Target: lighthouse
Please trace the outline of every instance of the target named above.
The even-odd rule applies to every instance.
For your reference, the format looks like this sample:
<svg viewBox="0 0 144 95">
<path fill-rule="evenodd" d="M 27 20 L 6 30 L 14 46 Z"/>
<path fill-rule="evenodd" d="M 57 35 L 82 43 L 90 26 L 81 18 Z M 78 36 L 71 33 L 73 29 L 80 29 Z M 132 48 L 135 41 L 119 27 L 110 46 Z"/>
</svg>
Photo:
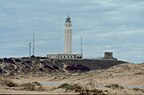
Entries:
<svg viewBox="0 0 144 95">
<path fill-rule="evenodd" d="M 68 15 L 67 19 L 66 17 L 64 32 L 64 53 L 67 54 L 71 54 L 72 52 L 72 28 L 71 27 L 72 25 L 70 16 Z"/>
<path fill-rule="evenodd" d="M 62 54 L 57 53 L 55 54 L 47 54 L 47 58 L 52 59 L 61 59 L 68 60 L 66 59 L 70 60 L 73 60 L 82 59 L 83 56 L 82 51 L 82 41 L 81 42 L 81 53 L 80 54 L 76 54 L 72 53 L 72 24 L 71 17 L 68 15 L 65 21 L 64 28 L 64 53 Z M 82 38 L 81 36 L 81 41 L 82 39 Z"/>
</svg>

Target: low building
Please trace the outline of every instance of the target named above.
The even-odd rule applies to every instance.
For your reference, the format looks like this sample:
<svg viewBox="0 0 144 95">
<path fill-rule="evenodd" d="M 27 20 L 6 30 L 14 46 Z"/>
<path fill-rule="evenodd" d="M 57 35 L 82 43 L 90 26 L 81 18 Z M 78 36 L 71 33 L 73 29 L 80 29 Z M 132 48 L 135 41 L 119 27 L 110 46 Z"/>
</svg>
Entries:
<svg viewBox="0 0 144 95">
<path fill-rule="evenodd" d="M 113 57 L 113 52 L 105 52 L 104 55 L 105 56 L 101 59 L 110 60 L 116 60 L 118 59 Z"/>
<path fill-rule="evenodd" d="M 49 54 L 48 53 L 47 58 L 52 59 L 82 59 L 83 55 L 81 54 Z"/>
</svg>

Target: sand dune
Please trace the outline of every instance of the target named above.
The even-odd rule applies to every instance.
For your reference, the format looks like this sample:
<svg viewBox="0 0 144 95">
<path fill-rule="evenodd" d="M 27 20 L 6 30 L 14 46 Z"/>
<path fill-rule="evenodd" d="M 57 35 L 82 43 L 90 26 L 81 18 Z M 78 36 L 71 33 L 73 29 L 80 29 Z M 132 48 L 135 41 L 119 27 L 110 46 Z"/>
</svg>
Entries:
<svg viewBox="0 0 144 95">
<path fill-rule="evenodd" d="M 139 86 L 143 87 L 144 85 L 144 64 L 137 64 L 125 63 L 127 64 L 122 64 L 114 66 L 108 69 L 99 70 L 95 70 L 84 73 L 65 73 L 49 74 L 45 74 L 45 75 L 40 77 L 36 76 L 35 77 L 31 75 L 23 76 L 16 76 L 15 78 L 11 79 L 14 82 L 18 84 L 21 84 L 31 82 L 36 82 L 34 81 L 41 82 L 45 82 L 49 81 L 58 82 L 65 82 L 74 84 L 78 84 L 82 86 L 82 87 L 86 87 L 91 89 L 92 87 L 103 90 L 108 90 L 110 94 L 144 94 L 144 88 L 138 89 L 139 90 L 127 87 L 135 86 Z M 8 87 L 0 87 L 1 88 L 0 93 L 36 93 L 36 91 L 29 91 L 9 89 Z M 66 93 L 61 90 L 58 90 L 58 89 L 57 86 L 50 86 L 50 85 L 44 88 L 46 88 L 46 91 L 39 92 L 36 94 L 45 93 Z M 122 89 L 116 89 L 106 88 L 105 86 L 111 84 L 117 84 L 125 88 Z M 50 90 L 54 88 L 57 88 L 56 90 Z"/>
</svg>

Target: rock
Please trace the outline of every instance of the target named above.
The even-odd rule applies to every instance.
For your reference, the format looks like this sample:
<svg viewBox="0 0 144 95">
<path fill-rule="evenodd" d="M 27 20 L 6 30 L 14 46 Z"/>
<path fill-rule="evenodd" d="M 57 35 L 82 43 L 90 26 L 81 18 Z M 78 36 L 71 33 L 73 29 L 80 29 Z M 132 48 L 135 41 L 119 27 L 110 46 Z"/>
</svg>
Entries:
<svg viewBox="0 0 144 95">
<path fill-rule="evenodd" d="M 17 87 L 17 85 L 11 82 L 12 83 L 8 83 L 7 86 L 10 87 Z"/>
<path fill-rule="evenodd" d="M 83 72 L 90 71 L 90 69 L 86 66 L 80 64 L 78 65 L 68 65 L 65 69 L 69 71 L 74 71 L 75 72 L 79 71 Z"/>
<path fill-rule="evenodd" d="M 4 58 L 4 62 L 7 63 L 16 64 L 14 60 L 10 58 Z"/>
<path fill-rule="evenodd" d="M 108 68 L 114 65 L 121 64 L 122 64 L 123 61 L 102 60 L 90 60 L 86 59 L 80 60 L 62 60 L 54 59 L 56 60 L 50 59 L 45 59 L 41 57 L 36 57 L 32 56 L 31 58 L 27 57 L 17 58 L 4 58 L 4 65 L 3 71 L 7 71 L 6 72 L 5 75 L 9 75 L 10 74 L 14 75 L 23 74 L 27 74 L 32 72 L 36 73 L 37 72 L 41 72 L 45 73 L 49 72 L 53 73 L 60 72 L 69 72 L 74 73 L 72 72 L 81 73 L 86 72 L 91 70 L 95 70 L 99 68 L 104 69 Z M 1 73 L 2 71 L 3 70 L 0 70 Z M 1 62 L 2 60 L 2 59 L 0 60 Z"/>
</svg>

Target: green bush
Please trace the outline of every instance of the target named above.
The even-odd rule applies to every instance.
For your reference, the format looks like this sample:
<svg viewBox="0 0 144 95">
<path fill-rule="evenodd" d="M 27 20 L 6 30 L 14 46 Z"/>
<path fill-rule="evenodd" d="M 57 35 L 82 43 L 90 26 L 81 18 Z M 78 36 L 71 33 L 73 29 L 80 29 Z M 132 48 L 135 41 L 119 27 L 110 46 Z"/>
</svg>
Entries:
<svg viewBox="0 0 144 95">
<path fill-rule="evenodd" d="M 35 85 L 37 86 L 41 86 L 43 85 L 38 82 L 31 82 Z"/>
<path fill-rule="evenodd" d="M 44 91 L 44 89 L 41 85 L 41 84 L 37 82 L 32 82 L 34 83 L 26 83 L 21 85 L 21 86 L 23 90 L 34 91 Z"/>
<path fill-rule="evenodd" d="M 105 87 L 113 89 L 123 89 L 123 87 L 117 84 L 109 84 L 111 85 L 106 85 Z"/>
<path fill-rule="evenodd" d="M 104 91 L 96 89 L 91 90 L 89 89 L 85 89 L 81 91 L 80 94 L 80 95 L 108 95 L 108 93 L 106 94 Z"/>
<path fill-rule="evenodd" d="M 67 92 L 68 90 L 71 91 L 80 92 L 82 89 L 82 87 L 76 84 L 71 84 L 65 83 L 61 85 L 60 84 L 59 88 L 62 88 L 66 90 Z"/>
<path fill-rule="evenodd" d="M 20 85 L 22 86 L 24 90 L 33 91 L 35 90 L 35 85 L 31 83 L 27 83 Z"/>
<path fill-rule="evenodd" d="M 140 91 L 144 93 L 144 89 L 137 88 L 133 88 L 133 90 L 138 91 Z"/>
</svg>

